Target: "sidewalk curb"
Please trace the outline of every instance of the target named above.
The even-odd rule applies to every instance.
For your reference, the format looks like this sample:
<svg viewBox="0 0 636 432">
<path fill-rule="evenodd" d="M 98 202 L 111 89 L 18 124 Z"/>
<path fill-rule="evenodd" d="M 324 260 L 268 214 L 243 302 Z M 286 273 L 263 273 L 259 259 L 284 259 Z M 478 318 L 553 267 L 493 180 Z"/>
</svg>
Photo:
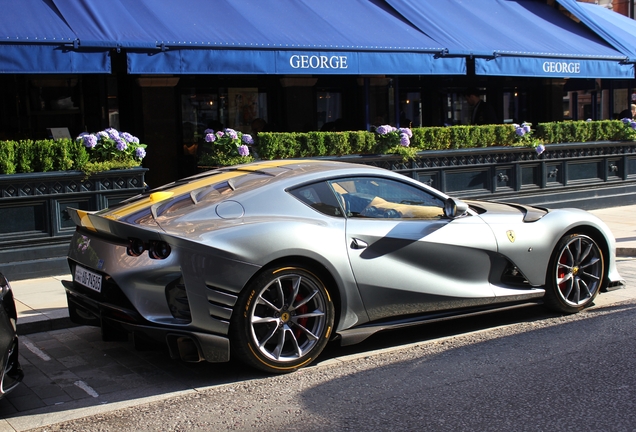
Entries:
<svg viewBox="0 0 636 432">
<path fill-rule="evenodd" d="M 16 326 L 18 336 L 50 331 L 55 330 L 60 330 L 78 326 L 80 325 L 72 322 L 69 317 L 64 317 L 49 319 L 51 318 L 42 317 L 33 320 L 19 319 Z"/>
</svg>

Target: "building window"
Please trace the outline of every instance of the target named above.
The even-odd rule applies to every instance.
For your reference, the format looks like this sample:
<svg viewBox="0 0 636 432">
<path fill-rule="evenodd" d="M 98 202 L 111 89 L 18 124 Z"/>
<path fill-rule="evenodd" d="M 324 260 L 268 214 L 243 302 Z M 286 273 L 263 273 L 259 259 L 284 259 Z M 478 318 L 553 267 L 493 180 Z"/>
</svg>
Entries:
<svg viewBox="0 0 636 432">
<path fill-rule="evenodd" d="M 229 106 L 228 115 L 227 127 L 246 133 L 252 133 L 252 124 L 257 118 L 261 118 L 267 121 L 267 97 L 266 93 L 260 93 L 258 88 L 229 88 L 227 93 L 228 105 Z"/>
<path fill-rule="evenodd" d="M 336 120 L 341 119 L 342 115 L 341 109 L 342 105 L 341 100 L 341 93 L 337 92 L 329 92 L 326 91 L 322 92 L 317 92 L 316 104 L 317 118 L 317 130 L 337 130 Z"/>
<path fill-rule="evenodd" d="M 422 116 L 422 104 L 419 90 L 418 92 L 406 92 L 406 94 L 402 95 L 400 102 L 400 127 L 421 127 L 423 123 Z"/>
<path fill-rule="evenodd" d="M 181 96 L 181 106 L 182 126 L 183 142 L 185 146 L 190 146 L 199 142 L 204 136 L 204 132 L 208 127 L 216 130 L 222 128 L 225 109 L 223 105 L 224 99 L 217 94 L 209 90 L 184 89 Z"/>
<path fill-rule="evenodd" d="M 107 92 L 108 114 L 108 126 L 118 130 L 120 129 L 120 125 L 118 101 L 118 91 L 117 78 L 113 77 L 107 77 Z"/>
</svg>

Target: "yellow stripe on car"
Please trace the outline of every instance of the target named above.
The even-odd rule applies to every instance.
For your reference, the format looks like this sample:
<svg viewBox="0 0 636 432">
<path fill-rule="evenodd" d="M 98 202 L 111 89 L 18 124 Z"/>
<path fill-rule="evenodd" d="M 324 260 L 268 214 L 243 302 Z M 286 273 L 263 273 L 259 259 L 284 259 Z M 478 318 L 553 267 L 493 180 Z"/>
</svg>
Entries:
<svg viewBox="0 0 636 432">
<path fill-rule="evenodd" d="M 82 226 L 93 231 L 97 231 L 96 229 L 93 225 L 88 216 L 89 216 L 89 212 L 77 209 L 76 208 L 77 215 L 78 215 L 80 219 L 81 225 Z"/>
<path fill-rule="evenodd" d="M 207 177 L 184 184 L 153 193 L 143 199 L 101 214 L 101 216 L 114 220 L 122 218 L 142 210 L 169 198 L 191 192 L 197 189 L 230 179 L 246 175 L 251 172 L 258 171 L 264 169 L 299 163 L 299 160 L 282 160 L 284 161 L 266 162 L 247 166 L 242 166 L 239 170 L 235 170 L 221 173 Z M 308 162 L 312 161 L 303 161 L 303 163 Z"/>
<path fill-rule="evenodd" d="M 101 215 L 110 219 L 119 219 L 142 210 L 169 198 L 187 193 L 202 187 L 247 174 L 244 172 L 235 171 L 228 172 L 198 180 L 163 191 L 152 193 L 147 197 Z"/>
</svg>

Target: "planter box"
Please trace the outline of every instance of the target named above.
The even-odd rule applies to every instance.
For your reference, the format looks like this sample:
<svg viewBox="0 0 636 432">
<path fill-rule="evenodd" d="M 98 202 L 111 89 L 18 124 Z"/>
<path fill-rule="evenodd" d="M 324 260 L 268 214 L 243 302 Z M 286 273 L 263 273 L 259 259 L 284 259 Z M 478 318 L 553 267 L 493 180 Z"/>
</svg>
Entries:
<svg viewBox="0 0 636 432">
<path fill-rule="evenodd" d="M 67 273 L 68 269 L 66 258 L 68 243 L 76 227 L 65 212 L 68 207 L 90 211 L 103 209 L 143 191 L 145 187 L 144 178 L 147 168 L 135 168 L 126 170 L 115 170 L 98 173 L 87 178 L 82 172 L 76 171 L 0 175 L 0 262 L 1 270 L 13 280 L 41 277 Z"/>
<path fill-rule="evenodd" d="M 575 207 L 587 210 L 632 204 L 636 204 L 636 143 L 632 141 L 624 142 L 607 141 L 598 142 L 551 144 L 546 146 L 546 151 L 538 156 L 533 149 L 521 147 L 497 147 L 420 152 L 415 160 L 404 162 L 398 155 L 356 155 L 327 158 L 331 160 L 339 160 L 376 166 L 399 172 L 428 184 L 450 195 L 464 199 L 485 199 L 493 201 L 504 201 L 546 206 L 554 208 Z"/>
</svg>

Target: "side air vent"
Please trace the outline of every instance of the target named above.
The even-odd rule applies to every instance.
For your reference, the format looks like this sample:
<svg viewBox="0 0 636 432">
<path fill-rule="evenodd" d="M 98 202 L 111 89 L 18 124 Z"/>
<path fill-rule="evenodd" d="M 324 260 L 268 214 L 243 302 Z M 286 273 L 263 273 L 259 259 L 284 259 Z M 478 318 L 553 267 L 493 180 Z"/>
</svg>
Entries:
<svg viewBox="0 0 636 432">
<path fill-rule="evenodd" d="M 192 320 L 190 307 L 184 282 L 183 278 L 180 277 L 167 285 L 165 290 L 167 302 L 171 313 L 175 319 L 184 324 L 190 323 Z"/>
<path fill-rule="evenodd" d="M 528 282 L 518 269 L 518 268 L 510 263 L 509 262 L 503 273 L 501 277 L 501 282 L 511 285 L 516 285 L 524 287 L 528 287 Z"/>
<path fill-rule="evenodd" d="M 222 320 L 229 320 L 231 316 L 233 308 L 237 300 L 237 295 L 228 292 L 213 286 L 207 285 L 207 299 L 208 297 L 210 315 L 215 318 Z"/>
</svg>

